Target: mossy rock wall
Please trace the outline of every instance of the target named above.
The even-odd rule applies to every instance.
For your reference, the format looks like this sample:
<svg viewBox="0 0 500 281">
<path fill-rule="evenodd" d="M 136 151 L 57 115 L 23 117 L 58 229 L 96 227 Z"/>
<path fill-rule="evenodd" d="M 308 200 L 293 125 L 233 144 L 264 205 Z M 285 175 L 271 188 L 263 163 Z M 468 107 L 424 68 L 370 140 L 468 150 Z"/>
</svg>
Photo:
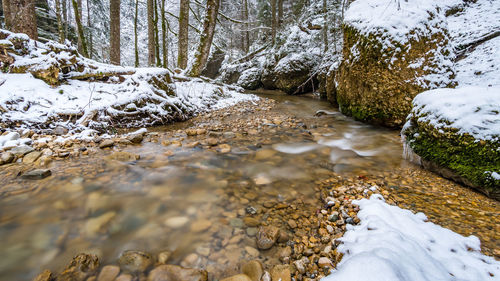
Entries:
<svg viewBox="0 0 500 281">
<path fill-rule="evenodd" d="M 342 112 L 359 120 L 391 127 L 402 127 L 412 107 L 412 100 L 420 92 L 436 87 L 453 86 L 452 82 L 437 83 L 425 79 L 430 76 L 441 77 L 443 81 L 453 81 L 454 74 L 448 63 L 441 64 L 441 58 L 450 58 L 449 38 L 445 29 L 433 27 L 434 32 L 427 32 L 433 35 L 417 34 L 409 34 L 407 42 L 403 44 L 390 39 L 391 38 L 380 29 L 377 33 L 361 34 L 355 27 L 345 24 L 344 29 L 343 59 L 337 73 L 331 73 L 338 84 L 336 89 L 330 91 L 330 100 L 337 102 Z M 442 32 L 435 32 L 436 28 Z"/>
<path fill-rule="evenodd" d="M 490 172 L 500 171 L 500 144 L 498 141 L 478 140 L 467 134 L 459 134 L 457 129 L 437 129 L 428 123 L 418 121 L 418 116 L 412 115 L 407 127 L 403 130 L 407 145 L 418 155 L 422 158 L 424 167 L 443 176 L 475 189 L 485 194 L 490 197 L 500 200 L 500 180 L 493 177 Z"/>
</svg>

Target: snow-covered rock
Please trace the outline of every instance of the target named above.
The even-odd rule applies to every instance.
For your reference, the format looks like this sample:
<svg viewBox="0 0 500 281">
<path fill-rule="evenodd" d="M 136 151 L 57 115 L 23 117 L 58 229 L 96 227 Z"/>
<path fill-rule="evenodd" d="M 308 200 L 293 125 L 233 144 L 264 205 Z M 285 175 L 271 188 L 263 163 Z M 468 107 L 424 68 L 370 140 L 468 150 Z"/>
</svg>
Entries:
<svg viewBox="0 0 500 281">
<path fill-rule="evenodd" d="M 419 94 L 413 101 L 414 106 L 402 133 L 408 146 L 418 155 L 422 158 L 424 166 L 462 183 L 474 187 L 492 197 L 500 199 L 500 180 L 494 177 L 492 173 L 500 173 L 500 87 L 465 87 L 456 89 L 436 89 Z"/>
<path fill-rule="evenodd" d="M 343 60 L 336 75 L 337 86 L 337 100 L 343 113 L 351 115 L 357 119 L 394 127 L 402 126 L 410 110 L 413 97 L 424 90 L 454 85 L 453 59 L 455 54 L 450 43 L 444 11 L 433 0 L 399 1 L 357 0 L 351 4 L 345 15 L 344 30 Z"/>
<path fill-rule="evenodd" d="M 358 215 L 361 221 L 359 225 L 347 225 L 347 231 L 340 240 L 342 244 L 336 249 L 344 255 L 341 261 L 331 275 L 320 280 L 325 281 L 371 281 L 394 280 L 417 281 L 425 280 L 454 281 L 464 280 L 487 281 L 496 280 L 500 274 L 500 263 L 493 258 L 480 254 L 480 240 L 474 236 L 464 237 L 450 230 L 427 221 L 426 216 L 422 213 L 415 214 L 410 211 L 386 204 L 380 195 L 373 195 L 369 200 L 365 199 L 352 202 L 360 207 Z"/>
</svg>

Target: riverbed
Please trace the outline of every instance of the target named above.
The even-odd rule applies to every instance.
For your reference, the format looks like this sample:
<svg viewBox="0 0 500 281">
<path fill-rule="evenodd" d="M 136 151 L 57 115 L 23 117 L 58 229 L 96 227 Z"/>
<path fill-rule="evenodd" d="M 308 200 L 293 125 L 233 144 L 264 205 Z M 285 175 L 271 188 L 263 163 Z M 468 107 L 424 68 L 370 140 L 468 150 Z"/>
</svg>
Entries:
<svg viewBox="0 0 500 281">
<path fill-rule="evenodd" d="M 258 92 L 259 97 L 271 100 L 262 108 L 239 106 L 200 116 L 183 123 L 148 129 L 149 134 L 141 145 L 116 146 L 110 149 L 89 148 L 90 154 L 52 162 L 49 167 L 53 176 L 37 181 L 24 180 L 16 175 L 32 167 L 18 163 L 0 167 L 0 280 L 29 280 L 44 269 L 59 271 L 77 254 L 83 252 L 98 255 L 103 264 L 114 264 L 124 250 L 142 250 L 156 255 L 163 252 L 171 253 L 169 263 L 206 269 L 216 279 L 238 273 L 241 261 L 258 259 L 268 266 L 282 263 L 278 246 L 266 251 L 256 250 L 255 237 L 258 225 L 273 225 L 287 230 L 292 238 L 303 236 L 306 230 L 314 229 L 317 211 L 322 204 L 319 189 L 326 182 L 340 183 L 358 180 L 383 187 L 390 202 L 413 211 L 422 211 L 434 222 L 463 235 L 475 235 L 480 238 L 484 253 L 500 259 L 500 203 L 429 172 L 403 158 L 403 148 L 399 132 L 361 123 L 343 115 L 330 104 L 311 95 L 296 97 L 274 92 Z M 310 223 L 294 227 L 290 221 Z"/>
</svg>

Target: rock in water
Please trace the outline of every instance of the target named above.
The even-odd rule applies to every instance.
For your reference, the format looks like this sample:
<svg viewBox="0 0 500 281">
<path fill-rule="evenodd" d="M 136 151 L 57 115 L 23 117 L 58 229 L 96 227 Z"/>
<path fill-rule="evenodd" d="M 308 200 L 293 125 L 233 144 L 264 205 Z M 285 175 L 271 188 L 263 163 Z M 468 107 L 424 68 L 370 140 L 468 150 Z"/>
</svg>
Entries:
<svg viewBox="0 0 500 281">
<path fill-rule="evenodd" d="M 143 252 L 139 251 L 133 251 L 129 250 L 122 253 L 120 257 L 118 262 L 121 269 L 127 272 L 134 273 L 139 273 L 144 272 L 153 264 L 153 260 L 152 256 L 148 253 Z"/>
<path fill-rule="evenodd" d="M 116 152 L 106 157 L 107 159 L 120 161 L 123 162 L 129 162 L 136 161 L 140 159 L 140 155 L 135 154 L 127 152 L 122 151 L 120 152 Z"/>
<path fill-rule="evenodd" d="M 86 278 L 95 274 L 100 264 L 98 257 L 96 255 L 84 254 L 80 254 L 75 256 L 70 263 L 61 274 L 57 276 L 56 281 L 82 281 L 86 280 Z"/>
<path fill-rule="evenodd" d="M 14 154 L 15 156 L 20 157 L 25 155 L 35 150 L 32 147 L 24 145 L 20 145 L 22 146 L 18 146 L 10 150 L 10 152 Z"/>
<path fill-rule="evenodd" d="M 183 268 L 183 267 L 175 265 L 160 265 L 151 271 L 148 276 L 147 280 L 150 281 L 178 281 L 176 280 L 183 281 L 208 281 L 208 273 L 204 270 Z"/>
<path fill-rule="evenodd" d="M 35 162 L 42 154 L 42 153 L 38 151 L 34 151 L 25 155 L 23 159 L 23 163 L 30 164 Z"/>
<path fill-rule="evenodd" d="M 97 281 L 114 281 L 115 279 L 118 275 L 120 271 L 120 268 L 117 266 L 112 265 L 108 265 L 103 267 L 97 278 Z"/>
<path fill-rule="evenodd" d="M 100 149 L 101 147 L 101 149 L 110 147 L 114 146 L 114 141 L 110 139 L 105 139 L 107 140 L 102 141 L 99 146 Z"/>
<path fill-rule="evenodd" d="M 33 280 L 34 281 L 51 281 L 53 278 L 52 272 L 48 270 L 44 270 L 43 272 L 36 276 Z"/>
<path fill-rule="evenodd" d="M 263 267 L 260 261 L 256 260 L 253 260 L 243 265 L 242 270 L 243 273 L 249 277 L 253 281 L 260 281 L 262 276 L 264 272 Z"/>
<path fill-rule="evenodd" d="M 135 144 L 140 144 L 143 140 L 144 137 L 143 134 L 134 134 L 127 136 L 127 138 L 126 139 Z"/>
<path fill-rule="evenodd" d="M 51 176 L 51 171 L 47 169 L 36 169 L 31 171 L 30 171 L 23 174 L 22 177 L 23 179 L 36 180 L 43 179 L 47 177 Z"/>
<path fill-rule="evenodd" d="M 291 275 L 290 266 L 288 265 L 276 265 L 271 271 L 271 280 L 291 281 Z"/>
<path fill-rule="evenodd" d="M 268 226 L 264 227 L 260 227 L 256 237 L 257 243 L 258 248 L 263 250 L 270 249 L 276 242 L 279 236 L 279 229 L 275 227 L 271 226 Z"/>
<path fill-rule="evenodd" d="M 220 280 L 223 281 L 252 281 L 252 279 L 250 279 L 250 277 L 244 274 L 239 274 Z"/>
<path fill-rule="evenodd" d="M 15 157 L 15 155 L 13 153 L 9 152 L 4 152 L 6 153 L 2 153 L 0 157 L 0 165 L 7 164 L 8 164 L 14 161 Z"/>
</svg>

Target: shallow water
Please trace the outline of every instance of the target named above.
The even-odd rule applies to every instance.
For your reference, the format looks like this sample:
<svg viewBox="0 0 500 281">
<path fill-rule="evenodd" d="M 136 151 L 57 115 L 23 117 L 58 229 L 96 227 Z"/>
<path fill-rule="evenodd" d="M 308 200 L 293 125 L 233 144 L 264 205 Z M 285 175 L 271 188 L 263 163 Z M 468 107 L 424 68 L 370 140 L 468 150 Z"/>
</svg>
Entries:
<svg viewBox="0 0 500 281">
<path fill-rule="evenodd" d="M 498 254 L 499 244 L 500 207 L 498 203 L 423 170 L 401 158 L 403 150 L 398 132 L 363 124 L 342 115 L 328 103 L 311 97 L 290 97 L 267 91 L 259 95 L 277 100 L 278 104 L 273 112 L 292 116 L 303 123 L 296 128 L 287 129 L 262 121 L 263 130 L 258 134 L 220 134 L 232 148 L 232 153 L 222 154 L 212 150 L 160 145 L 165 134 L 174 139 L 186 137 L 172 131 L 193 126 L 193 121 L 149 130 L 158 132 L 158 142 L 145 142 L 140 146 L 127 146 L 121 150 L 141 155 L 141 160 L 125 163 L 107 160 L 108 151 L 95 155 L 54 162 L 50 167 L 54 175 L 41 181 L 26 181 L 15 177 L 17 165 L 0 168 L 0 280 L 29 280 L 46 267 L 59 272 L 73 256 L 81 252 L 98 254 L 104 264 L 114 263 L 121 252 L 128 249 L 144 250 L 156 254 L 165 250 L 173 251 L 170 263 L 183 263 L 187 266 L 208 268 L 215 277 L 225 276 L 236 271 L 237 261 L 252 258 L 244 246 L 255 247 L 254 227 L 247 227 L 242 219 L 253 209 L 258 211 L 257 217 L 265 223 L 278 224 L 285 222 L 292 214 L 278 210 L 270 210 L 269 205 L 286 203 L 302 216 L 313 214 L 319 205 L 315 187 L 317 181 L 337 175 L 348 177 L 367 177 L 379 181 L 391 189 L 394 201 L 416 211 L 424 211 L 430 219 L 465 235 L 476 234 L 481 238 L 488 254 Z M 260 252 L 260 258 L 269 263 L 278 263 L 275 251 Z M 197 125 L 216 126 L 222 121 L 215 119 Z M 326 111 L 326 115 L 314 116 L 318 110 Z M 228 116 L 236 120 L 249 116 Z"/>
</svg>

